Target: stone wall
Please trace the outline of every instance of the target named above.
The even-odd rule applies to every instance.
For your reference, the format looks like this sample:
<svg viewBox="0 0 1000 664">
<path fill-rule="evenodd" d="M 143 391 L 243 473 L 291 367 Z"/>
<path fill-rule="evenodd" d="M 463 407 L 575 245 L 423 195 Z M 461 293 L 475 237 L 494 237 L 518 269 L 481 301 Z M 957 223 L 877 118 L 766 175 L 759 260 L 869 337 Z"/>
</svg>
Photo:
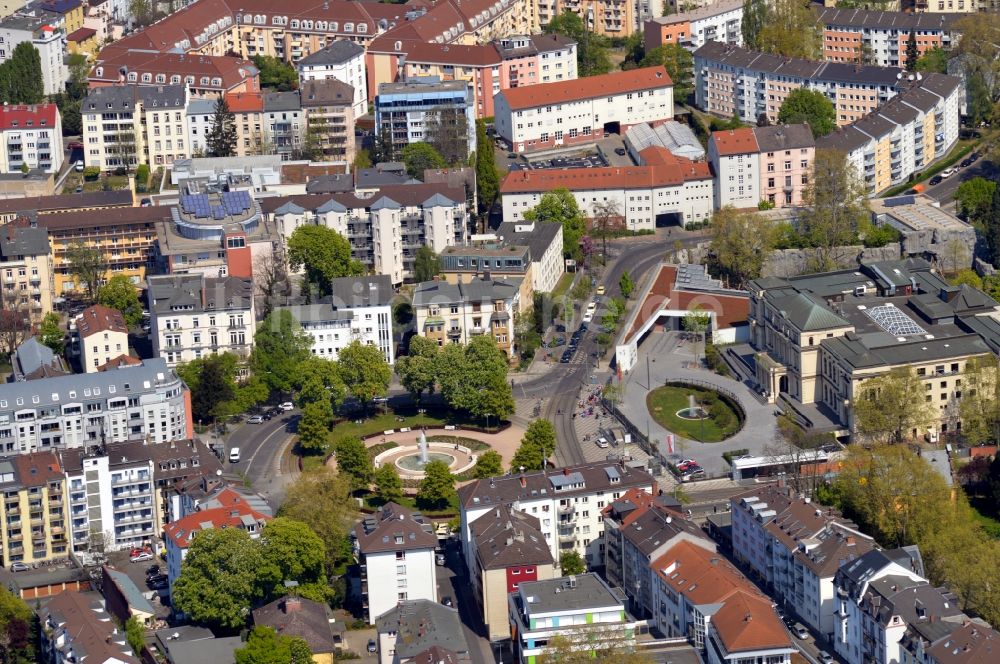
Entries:
<svg viewBox="0 0 1000 664">
<path fill-rule="evenodd" d="M 773 251 L 765 262 L 762 271 L 762 276 L 790 277 L 813 272 L 810 266 L 816 253 L 816 249 L 788 249 Z M 901 257 L 900 244 L 894 243 L 881 248 L 866 248 L 861 245 L 839 247 L 834 258 L 837 263 L 837 269 L 847 269 L 857 266 L 860 261 L 874 261 L 897 260 Z"/>
</svg>

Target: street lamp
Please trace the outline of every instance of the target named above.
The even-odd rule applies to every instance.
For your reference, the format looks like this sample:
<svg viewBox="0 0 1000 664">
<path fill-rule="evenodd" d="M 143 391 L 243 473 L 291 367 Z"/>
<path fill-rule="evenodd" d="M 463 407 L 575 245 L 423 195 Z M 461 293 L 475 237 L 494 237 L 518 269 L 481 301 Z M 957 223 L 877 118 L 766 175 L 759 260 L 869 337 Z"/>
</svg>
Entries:
<svg viewBox="0 0 1000 664">
<path fill-rule="evenodd" d="M 487 412 L 486 414 L 485 412 L 486 420 L 486 428 L 488 432 L 490 428 L 489 424 L 490 420 L 490 418 L 492 414 Z"/>
</svg>

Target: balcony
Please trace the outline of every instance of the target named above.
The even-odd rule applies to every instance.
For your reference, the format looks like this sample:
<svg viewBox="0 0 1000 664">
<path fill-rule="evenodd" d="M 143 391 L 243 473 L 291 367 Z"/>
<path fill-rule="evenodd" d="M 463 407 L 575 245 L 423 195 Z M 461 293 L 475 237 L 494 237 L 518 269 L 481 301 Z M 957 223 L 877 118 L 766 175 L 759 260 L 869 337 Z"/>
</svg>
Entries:
<svg viewBox="0 0 1000 664">
<path fill-rule="evenodd" d="M 569 542 L 575 540 L 575 528 L 571 527 L 567 528 L 560 528 L 558 532 L 558 538 L 560 542 Z"/>
<path fill-rule="evenodd" d="M 15 534 L 9 534 L 8 536 L 8 540 L 13 542 L 16 541 L 23 541 L 23 537 L 24 537 L 22 533 L 19 532 Z"/>
<path fill-rule="evenodd" d="M 575 510 L 575 506 L 572 502 L 567 504 L 560 504 L 557 508 L 557 514 L 573 514 Z"/>
</svg>

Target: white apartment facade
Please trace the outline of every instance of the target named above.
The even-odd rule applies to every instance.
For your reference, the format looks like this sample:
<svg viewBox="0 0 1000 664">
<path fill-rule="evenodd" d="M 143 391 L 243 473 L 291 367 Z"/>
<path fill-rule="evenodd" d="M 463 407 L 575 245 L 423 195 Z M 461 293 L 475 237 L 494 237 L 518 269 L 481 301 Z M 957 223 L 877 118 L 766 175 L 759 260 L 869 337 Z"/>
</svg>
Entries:
<svg viewBox="0 0 1000 664">
<path fill-rule="evenodd" d="M 653 147 L 642 151 L 644 165 L 621 167 L 554 169 L 513 171 L 506 176 L 501 185 L 504 220 L 521 223 L 524 213 L 536 206 L 547 191 L 564 188 L 572 192 L 582 212 L 587 216 L 595 216 L 595 204 L 613 203 L 617 210 L 621 227 L 629 231 L 652 230 L 656 228 L 658 219 L 666 215 L 673 216 L 684 226 L 710 219 L 714 206 L 716 184 L 707 164 L 673 156 L 664 149 Z"/>
<path fill-rule="evenodd" d="M 505 504 L 539 519 L 542 533 L 555 561 L 566 551 L 576 551 L 590 564 L 599 565 L 603 559 L 604 508 L 633 488 L 643 489 L 652 493 L 656 491 L 655 480 L 645 471 L 609 461 L 601 461 L 555 470 L 515 474 L 475 481 L 459 489 L 461 532 L 465 559 L 472 566 L 476 554 L 471 545 L 470 524 L 499 504 Z"/>
<path fill-rule="evenodd" d="M 632 125 L 644 122 L 654 125 L 673 118 L 673 83 L 664 68 L 659 66 L 578 79 L 503 90 L 494 98 L 496 134 L 515 152 L 528 152 L 599 141 L 608 133 L 617 133 Z"/>
<path fill-rule="evenodd" d="M 422 599 L 437 602 L 435 551 L 438 541 L 432 524 L 421 516 L 390 501 L 374 515 L 366 517 L 354 527 L 354 545 L 361 567 L 361 588 L 363 609 L 368 623 L 373 625 L 376 619 L 402 602 Z"/>
<path fill-rule="evenodd" d="M 563 229 L 561 224 L 504 221 L 497 229 L 497 236 L 506 246 L 523 244 L 529 246 L 531 253 L 532 292 L 550 292 L 555 288 L 565 271 L 565 262 L 563 258 Z"/>
<path fill-rule="evenodd" d="M 156 443 L 193 437 L 193 428 L 190 418 L 190 393 L 185 385 L 161 358 L 151 358 L 134 365 L 97 373 L 59 376 L 0 385 L 0 449 L 9 454 L 97 445 L 103 441 L 121 441 L 137 438 L 148 438 Z"/>
<path fill-rule="evenodd" d="M 45 95 L 52 95 L 64 91 L 67 72 L 64 62 L 66 54 L 65 30 L 51 25 L 48 16 L 30 16 L 14 14 L 0 21 L 0 64 L 11 58 L 14 50 L 20 43 L 30 43 L 38 52 L 42 71 L 43 91 Z"/>
<path fill-rule="evenodd" d="M 365 277 L 348 277 L 331 280 L 331 296 L 315 304 L 287 307 L 306 333 L 314 340 L 310 350 L 313 354 L 327 360 L 336 361 L 340 351 L 354 341 L 378 347 L 389 365 L 394 365 L 391 300 L 395 292 L 389 277 L 385 275 L 372 275 Z"/>
<path fill-rule="evenodd" d="M 9 173 L 20 172 L 24 164 L 30 169 L 39 169 L 49 173 L 59 173 L 65 158 L 60 114 L 56 105 L 47 103 L 35 105 L 4 105 L 0 110 L 0 172 Z"/>
<path fill-rule="evenodd" d="M 165 359 L 168 365 L 172 366 L 217 353 L 230 352 L 245 360 L 252 349 L 256 326 L 252 280 L 235 277 L 211 277 L 198 273 L 150 276 L 148 280 L 151 319 L 150 323 L 154 354 Z"/>
<path fill-rule="evenodd" d="M 128 329 L 121 312 L 102 305 L 94 305 L 84 310 L 75 320 L 76 330 L 80 342 L 81 364 L 85 373 L 97 372 L 101 366 L 123 355 L 128 355 Z"/>
<path fill-rule="evenodd" d="M 713 133 L 708 145 L 708 160 L 716 174 L 718 185 L 715 192 L 715 207 L 719 208 L 729 205 L 738 208 L 747 208 L 756 207 L 761 200 L 760 183 L 760 162 L 758 146 L 752 128 L 739 129 Z"/>
<path fill-rule="evenodd" d="M 364 47 L 352 41 L 344 40 L 337 40 L 328 44 L 325 48 L 299 60 L 297 66 L 300 81 L 319 80 L 332 78 L 352 86 L 354 90 L 353 112 L 356 119 L 368 113 L 368 88 Z"/>
<path fill-rule="evenodd" d="M 421 246 L 428 246 L 439 254 L 448 246 L 465 244 L 468 239 L 466 197 L 463 189 L 442 184 L 386 185 L 374 191 L 269 198 L 260 200 L 261 208 L 276 224 L 280 237 L 286 241 L 298 226 L 309 224 L 322 225 L 335 230 L 350 241 L 353 257 L 374 273 L 388 275 L 395 286 L 412 277 L 416 253 Z"/>
<path fill-rule="evenodd" d="M 207 136 L 214 122 L 215 102 L 209 99 L 191 99 L 185 109 L 187 132 L 187 140 L 191 155 L 207 155 Z"/>
</svg>

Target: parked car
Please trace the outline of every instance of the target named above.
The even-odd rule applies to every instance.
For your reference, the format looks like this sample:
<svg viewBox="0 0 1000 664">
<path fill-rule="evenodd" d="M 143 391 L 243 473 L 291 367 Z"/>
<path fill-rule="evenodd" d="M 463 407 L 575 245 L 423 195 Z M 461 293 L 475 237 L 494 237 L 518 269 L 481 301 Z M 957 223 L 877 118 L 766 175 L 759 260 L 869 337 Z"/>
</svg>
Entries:
<svg viewBox="0 0 1000 664">
<path fill-rule="evenodd" d="M 435 555 L 435 562 L 437 566 L 444 566 L 446 562 L 445 556 L 442 552 Z"/>
<path fill-rule="evenodd" d="M 74 165 L 74 170 L 77 172 L 83 172 L 85 169 L 83 160 L 77 160 Z"/>
<path fill-rule="evenodd" d="M 830 654 L 822 650 L 817 652 L 817 660 L 822 664 L 835 664 L 835 660 Z"/>
<path fill-rule="evenodd" d="M 602 436 L 598 438 L 596 443 L 598 447 L 604 449 L 610 446 L 608 439 Z"/>
<path fill-rule="evenodd" d="M 454 604 L 450 596 L 447 596 L 443 597 L 441 602 L 444 606 L 449 607 L 453 607 Z"/>
<path fill-rule="evenodd" d="M 596 291 L 597 295 L 601 296 L 605 294 L 606 290 L 605 286 L 602 284 L 597 287 Z"/>
<path fill-rule="evenodd" d="M 947 178 L 953 175 L 957 172 L 957 168 L 953 167 L 949 167 L 941 172 L 940 175 L 943 178 Z"/>
<path fill-rule="evenodd" d="M 592 322 L 594 317 L 594 311 L 592 310 L 588 310 L 583 316 L 582 320 L 586 323 Z"/>
<path fill-rule="evenodd" d="M 147 586 L 153 587 L 161 583 L 168 581 L 168 576 L 164 574 L 160 574 L 147 578 Z"/>
<path fill-rule="evenodd" d="M 284 402 L 279 405 L 280 410 L 283 411 L 290 411 L 294 409 L 294 404 L 291 402 Z"/>
<path fill-rule="evenodd" d="M 970 166 L 973 162 L 974 161 L 970 158 L 965 158 L 967 159 L 962 160 L 960 164 L 960 166 L 964 168 Z"/>
<path fill-rule="evenodd" d="M 10 571 L 15 573 L 18 572 L 27 571 L 32 568 L 27 564 L 22 562 L 13 562 L 10 567 Z"/>
<path fill-rule="evenodd" d="M 614 150 L 615 154 L 619 156 L 624 156 L 626 155 L 626 151 L 624 148 L 620 147 Z"/>
<path fill-rule="evenodd" d="M 148 567 L 145 571 L 147 577 L 159 574 L 160 572 L 160 567 L 157 563 Z"/>
<path fill-rule="evenodd" d="M 154 584 L 150 584 L 148 587 L 152 590 L 166 590 L 169 584 L 167 579 L 164 579 Z"/>
<path fill-rule="evenodd" d="M 241 451 L 239 447 L 234 447 L 230 449 L 229 456 L 229 462 L 234 464 L 239 462 L 241 458 Z"/>
<path fill-rule="evenodd" d="M 247 424 L 262 424 L 264 421 L 264 417 L 261 415 L 254 415 L 247 419 Z"/>
<path fill-rule="evenodd" d="M 803 624 L 796 622 L 793 627 L 793 632 L 797 638 L 804 640 L 809 638 L 809 633 L 806 627 Z"/>
<path fill-rule="evenodd" d="M 692 459 L 684 459 L 675 466 L 680 470 L 685 470 L 689 466 L 693 465 L 697 465 L 696 461 Z"/>
<path fill-rule="evenodd" d="M 374 639 L 370 639 L 367 643 L 367 652 L 370 653 L 375 653 L 377 650 L 376 643 Z"/>
<path fill-rule="evenodd" d="M 153 553 L 148 552 L 144 551 L 130 557 L 130 562 L 133 563 L 146 562 L 154 559 Z"/>
<path fill-rule="evenodd" d="M 573 354 L 572 350 L 565 350 L 560 359 L 560 363 L 568 363 L 572 360 Z"/>
<path fill-rule="evenodd" d="M 932 186 L 936 185 L 942 182 L 944 178 L 940 175 L 935 175 L 929 180 L 929 184 Z"/>
</svg>

